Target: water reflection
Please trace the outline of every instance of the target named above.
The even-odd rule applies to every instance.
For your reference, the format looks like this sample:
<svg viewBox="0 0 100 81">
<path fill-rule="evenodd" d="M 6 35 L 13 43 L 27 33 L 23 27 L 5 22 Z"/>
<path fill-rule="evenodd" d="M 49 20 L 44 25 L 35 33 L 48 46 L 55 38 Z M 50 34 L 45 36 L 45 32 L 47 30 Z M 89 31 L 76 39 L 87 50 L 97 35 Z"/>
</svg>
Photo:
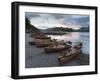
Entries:
<svg viewBox="0 0 100 81">
<path fill-rule="evenodd" d="M 83 53 L 89 54 L 89 33 L 87 32 L 72 32 L 62 35 L 47 35 L 53 39 L 57 39 L 58 41 L 63 40 L 66 42 L 67 41 L 72 41 L 73 42 L 73 46 L 76 42 L 82 42 L 83 44 L 83 49 L 82 47 Z"/>
</svg>

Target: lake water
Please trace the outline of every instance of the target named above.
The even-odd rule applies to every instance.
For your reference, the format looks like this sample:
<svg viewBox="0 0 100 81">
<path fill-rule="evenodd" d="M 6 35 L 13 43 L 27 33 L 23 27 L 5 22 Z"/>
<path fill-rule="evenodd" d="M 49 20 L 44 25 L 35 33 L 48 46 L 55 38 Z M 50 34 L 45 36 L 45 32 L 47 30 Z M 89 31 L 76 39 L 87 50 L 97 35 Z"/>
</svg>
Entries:
<svg viewBox="0 0 100 81">
<path fill-rule="evenodd" d="M 69 33 L 62 35 L 47 35 L 52 38 L 50 39 L 57 39 L 58 41 L 63 40 L 66 42 L 67 41 L 72 41 L 73 42 L 72 46 L 75 45 L 76 42 L 82 42 L 83 44 L 83 48 L 82 49 L 83 53 L 88 54 L 89 54 L 89 48 L 90 50 L 89 43 L 89 32 L 69 32 Z"/>
</svg>

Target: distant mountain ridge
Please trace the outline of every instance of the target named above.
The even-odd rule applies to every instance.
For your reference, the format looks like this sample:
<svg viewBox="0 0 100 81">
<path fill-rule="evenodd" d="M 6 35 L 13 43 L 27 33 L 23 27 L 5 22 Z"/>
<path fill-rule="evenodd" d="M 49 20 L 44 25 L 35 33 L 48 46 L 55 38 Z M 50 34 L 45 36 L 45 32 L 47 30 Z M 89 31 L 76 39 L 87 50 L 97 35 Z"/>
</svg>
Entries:
<svg viewBox="0 0 100 81">
<path fill-rule="evenodd" d="M 44 31 L 48 31 L 48 32 L 52 31 L 50 32 L 54 31 L 58 31 L 69 32 L 89 32 L 89 27 L 81 27 L 81 28 L 77 30 L 71 28 L 65 27 L 67 28 L 61 27 L 55 27 L 53 28 L 49 28 Z"/>
<path fill-rule="evenodd" d="M 83 27 L 78 30 L 78 31 L 83 32 L 89 32 L 89 27 Z"/>
<path fill-rule="evenodd" d="M 53 27 L 55 28 L 49 28 L 45 30 L 50 31 L 69 31 L 70 32 L 74 30 L 71 28 L 58 27 Z"/>
</svg>

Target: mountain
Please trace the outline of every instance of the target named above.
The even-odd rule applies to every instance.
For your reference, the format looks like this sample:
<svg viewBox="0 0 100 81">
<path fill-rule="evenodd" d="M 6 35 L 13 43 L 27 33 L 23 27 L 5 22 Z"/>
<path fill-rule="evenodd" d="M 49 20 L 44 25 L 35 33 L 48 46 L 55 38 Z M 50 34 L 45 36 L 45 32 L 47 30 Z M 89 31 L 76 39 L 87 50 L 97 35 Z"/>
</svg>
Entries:
<svg viewBox="0 0 100 81">
<path fill-rule="evenodd" d="M 48 31 L 60 31 L 67 32 L 65 31 L 72 32 L 73 30 L 74 29 L 70 28 L 65 27 L 67 28 L 61 27 L 55 27 L 53 28 L 49 28 L 45 30 Z"/>
<path fill-rule="evenodd" d="M 89 32 L 89 27 L 83 27 L 78 30 L 80 32 Z"/>
<path fill-rule="evenodd" d="M 26 32 L 39 32 L 40 30 L 30 23 L 30 21 L 26 18 L 25 17 L 25 22 Z"/>
<path fill-rule="evenodd" d="M 44 31 L 49 32 L 58 32 L 56 31 L 60 32 L 58 31 L 69 32 L 89 32 L 89 27 L 81 27 L 81 28 L 77 30 L 71 28 L 65 27 L 67 28 L 61 27 L 56 27 L 52 28 L 49 28 Z"/>
</svg>

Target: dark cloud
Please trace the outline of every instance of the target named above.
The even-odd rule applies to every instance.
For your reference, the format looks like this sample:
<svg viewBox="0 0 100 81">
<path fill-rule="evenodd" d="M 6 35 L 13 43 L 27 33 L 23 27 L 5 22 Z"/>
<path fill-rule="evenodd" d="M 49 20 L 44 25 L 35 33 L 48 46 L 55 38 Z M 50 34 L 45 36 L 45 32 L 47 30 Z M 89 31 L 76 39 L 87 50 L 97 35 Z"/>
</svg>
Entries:
<svg viewBox="0 0 100 81">
<path fill-rule="evenodd" d="M 51 18 L 52 17 L 59 20 L 62 19 L 64 20 L 63 24 L 69 24 L 67 23 L 73 24 L 77 24 L 82 26 L 83 27 L 87 27 L 89 24 L 89 16 L 87 15 L 83 15 L 69 14 L 51 14 Z"/>
<path fill-rule="evenodd" d="M 82 26 L 84 27 L 89 26 L 89 16 L 85 17 L 81 17 L 77 19 L 76 18 L 77 23 L 78 23 Z"/>
<path fill-rule="evenodd" d="M 68 14 L 50 14 L 50 16 L 56 19 L 63 19 L 68 18 L 66 19 L 72 18 L 72 15 Z"/>
<path fill-rule="evenodd" d="M 64 18 L 64 15 L 58 14 L 51 14 L 50 16 L 56 19 L 60 19 Z"/>
<path fill-rule="evenodd" d="M 25 18 L 26 16 L 29 20 L 30 19 L 34 17 L 35 18 L 36 17 L 40 17 L 40 15 L 36 13 L 30 12 L 25 12 Z"/>
<path fill-rule="evenodd" d="M 64 21 L 64 24 L 70 23 L 75 24 L 77 24 L 83 27 L 88 27 L 89 25 L 89 16 L 85 16 L 81 15 L 80 16 L 76 15 L 71 15 L 73 16 L 66 17 Z"/>
<path fill-rule="evenodd" d="M 33 20 L 33 24 L 38 24 L 39 25 L 40 24 L 44 26 L 47 25 L 45 26 L 49 25 L 47 26 L 51 25 L 52 27 L 54 24 L 54 26 L 59 24 L 59 25 L 63 24 L 61 25 L 66 25 L 70 24 L 75 25 L 80 25 L 82 27 L 88 27 L 89 25 L 89 16 L 88 15 L 84 15 L 72 14 L 57 14 L 43 13 L 38 13 L 30 12 L 26 12 L 25 15 L 25 17 L 29 18 L 32 22 Z"/>
</svg>

